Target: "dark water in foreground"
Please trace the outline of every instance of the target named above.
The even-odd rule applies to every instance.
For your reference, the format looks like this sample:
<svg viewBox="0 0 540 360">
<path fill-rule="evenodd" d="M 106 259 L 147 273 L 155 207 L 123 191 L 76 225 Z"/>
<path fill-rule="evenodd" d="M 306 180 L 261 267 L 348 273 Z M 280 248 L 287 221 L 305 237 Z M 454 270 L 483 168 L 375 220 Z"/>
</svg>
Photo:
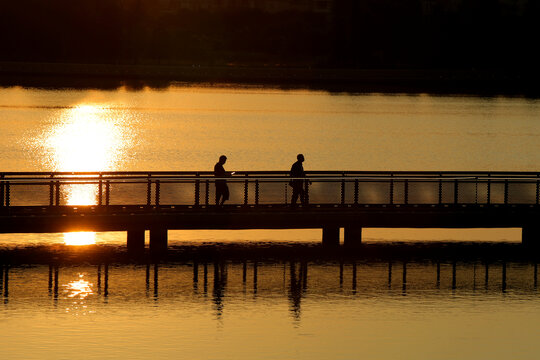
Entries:
<svg viewBox="0 0 540 360">
<path fill-rule="evenodd" d="M 379 359 L 535 359 L 539 353 L 540 310 L 536 258 L 516 244 L 368 244 L 354 252 L 328 252 L 316 244 L 276 245 L 238 243 L 221 245 L 194 245 L 174 247 L 167 258 L 159 261 L 149 258 L 129 259 L 121 248 L 92 246 L 88 247 L 42 247 L 2 251 L 4 262 L 9 258 L 13 264 L 3 266 L 2 293 L 0 308 L 0 345 L 4 359 L 132 358 L 137 359 L 195 358 L 200 359 L 351 359 L 356 358 Z M 20 258 L 32 259 L 36 266 L 13 262 Z"/>
</svg>

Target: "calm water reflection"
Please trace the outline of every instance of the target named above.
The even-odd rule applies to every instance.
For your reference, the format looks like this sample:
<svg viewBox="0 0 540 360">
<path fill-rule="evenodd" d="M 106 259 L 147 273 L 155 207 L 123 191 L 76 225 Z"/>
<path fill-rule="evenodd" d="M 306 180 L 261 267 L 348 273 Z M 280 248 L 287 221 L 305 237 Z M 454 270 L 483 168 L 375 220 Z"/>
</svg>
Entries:
<svg viewBox="0 0 540 360">
<path fill-rule="evenodd" d="M 280 358 L 325 359 L 375 358 L 380 359 L 456 358 L 471 359 L 484 358 L 489 345 L 489 359 L 534 359 L 540 351 L 537 338 L 540 327 L 540 303 L 537 286 L 537 265 L 529 263 L 496 263 L 374 262 L 249 262 L 242 262 L 56 267 L 38 266 L 3 269 L 0 344 L 5 358 L 64 358 L 75 356 L 86 358 L 165 358 L 178 357 L 224 359 Z"/>
</svg>

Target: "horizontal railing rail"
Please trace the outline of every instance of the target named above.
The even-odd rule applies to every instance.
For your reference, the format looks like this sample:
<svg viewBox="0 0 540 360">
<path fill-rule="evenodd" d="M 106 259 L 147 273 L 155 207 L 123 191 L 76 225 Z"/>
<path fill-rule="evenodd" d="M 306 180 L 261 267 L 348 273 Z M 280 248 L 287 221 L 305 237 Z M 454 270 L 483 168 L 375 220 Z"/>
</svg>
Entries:
<svg viewBox="0 0 540 360">
<path fill-rule="evenodd" d="M 234 205 L 281 205 L 290 203 L 292 188 L 289 184 L 291 180 L 303 180 L 304 204 L 320 204 L 350 206 L 355 205 L 417 205 L 424 204 L 435 205 L 492 204 L 515 205 L 519 204 L 538 205 L 540 194 L 540 172 L 518 172 L 426 171 L 306 171 L 306 177 L 291 178 L 288 171 L 238 171 L 229 177 L 217 178 L 209 171 L 113 171 L 105 172 L 0 172 L 0 205 L 3 209 L 24 206 L 140 205 L 155 206 L 165 205 L 206 206 L 214 203 L 215 190 L 213 184 L 219 180 L 226 180 L 231 189 L 231 198 L 228 203 Z"/>
</svg>

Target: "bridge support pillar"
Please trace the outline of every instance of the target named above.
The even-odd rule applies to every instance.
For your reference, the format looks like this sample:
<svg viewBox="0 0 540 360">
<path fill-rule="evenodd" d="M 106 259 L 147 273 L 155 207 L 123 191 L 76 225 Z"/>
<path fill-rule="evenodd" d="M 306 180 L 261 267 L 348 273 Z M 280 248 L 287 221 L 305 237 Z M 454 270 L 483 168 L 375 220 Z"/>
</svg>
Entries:
<svg viewBox="0 0 540 360">
<path fill-rule="evenodd" d="M 168 241 L 168 230 L 165 228 L 155 228 L 150 230 L 150 251 L 153 253 L 161 253 L 167 251 Z"/>
<path fill-rule="evenodd" d="M 526 246 L 531 247 L 540 248 L 540 226 L 524 226 L 522 229 L 522 244 Z"/>
<path fill-rule="evenodd" d="M 133 253 L 141 253 L 144 251 L 145 245 L 145 230 L 143 229 L 138 229 L 136 230 L 128 230 L 127 233 L 127 246 L 128 252 Z"/>
<path fill-rule="evenodd" d="M 322 243 L 324 247 L 339 247 L 340 239 L 340 227 L 330 226 L 328 227 L 324 227 L 322 230 Z"/>
<path fill-rule="evenodd" d="M 356 247 L 360 245 L 362 240 L 362 228 L 360 227 L 351 226 L 349 227 L 345 227 L 344 230 L 344 246 L 349 247 Z"/>
</svg>

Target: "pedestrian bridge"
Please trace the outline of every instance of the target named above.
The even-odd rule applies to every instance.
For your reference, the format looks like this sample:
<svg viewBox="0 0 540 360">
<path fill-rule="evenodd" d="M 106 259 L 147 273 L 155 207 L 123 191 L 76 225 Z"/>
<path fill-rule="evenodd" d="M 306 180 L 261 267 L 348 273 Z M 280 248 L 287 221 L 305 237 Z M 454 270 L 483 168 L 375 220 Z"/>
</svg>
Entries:
<svg viewBox="0 0 540 360">
<path fill-rule="evenodd" d="M 308 171 L 304 179 L 305 193 L 304 205 L 290 207 L 292 189 L 289 185 L 290 178 L 287 171 L 239 171 L 226 179 L 232 196 L 223 208 L 215 206 L 215 178 L 212 172 L 137 171 L 130 172 L 0 172 L 0 233 L 38 233 L 84 231 L 127 231 L 128 250 L 139 251 L 145 248 L 144 233 L 150 230 L 150 248 L 154 251 L 161 251 L 167 248 L 167 230 L 180 229 L 290 229 L 321 228 L 323 244 L 329 246 L 339 246 L 340 228 L 344 228 L 344 245 L 353 246 L 361 243 L 361 229 L 365 227 L 398 228 L 523 228 L 523 243 L 530 245 L 540 244 L 540 172 L 422 172 Z"/>
</svg>

